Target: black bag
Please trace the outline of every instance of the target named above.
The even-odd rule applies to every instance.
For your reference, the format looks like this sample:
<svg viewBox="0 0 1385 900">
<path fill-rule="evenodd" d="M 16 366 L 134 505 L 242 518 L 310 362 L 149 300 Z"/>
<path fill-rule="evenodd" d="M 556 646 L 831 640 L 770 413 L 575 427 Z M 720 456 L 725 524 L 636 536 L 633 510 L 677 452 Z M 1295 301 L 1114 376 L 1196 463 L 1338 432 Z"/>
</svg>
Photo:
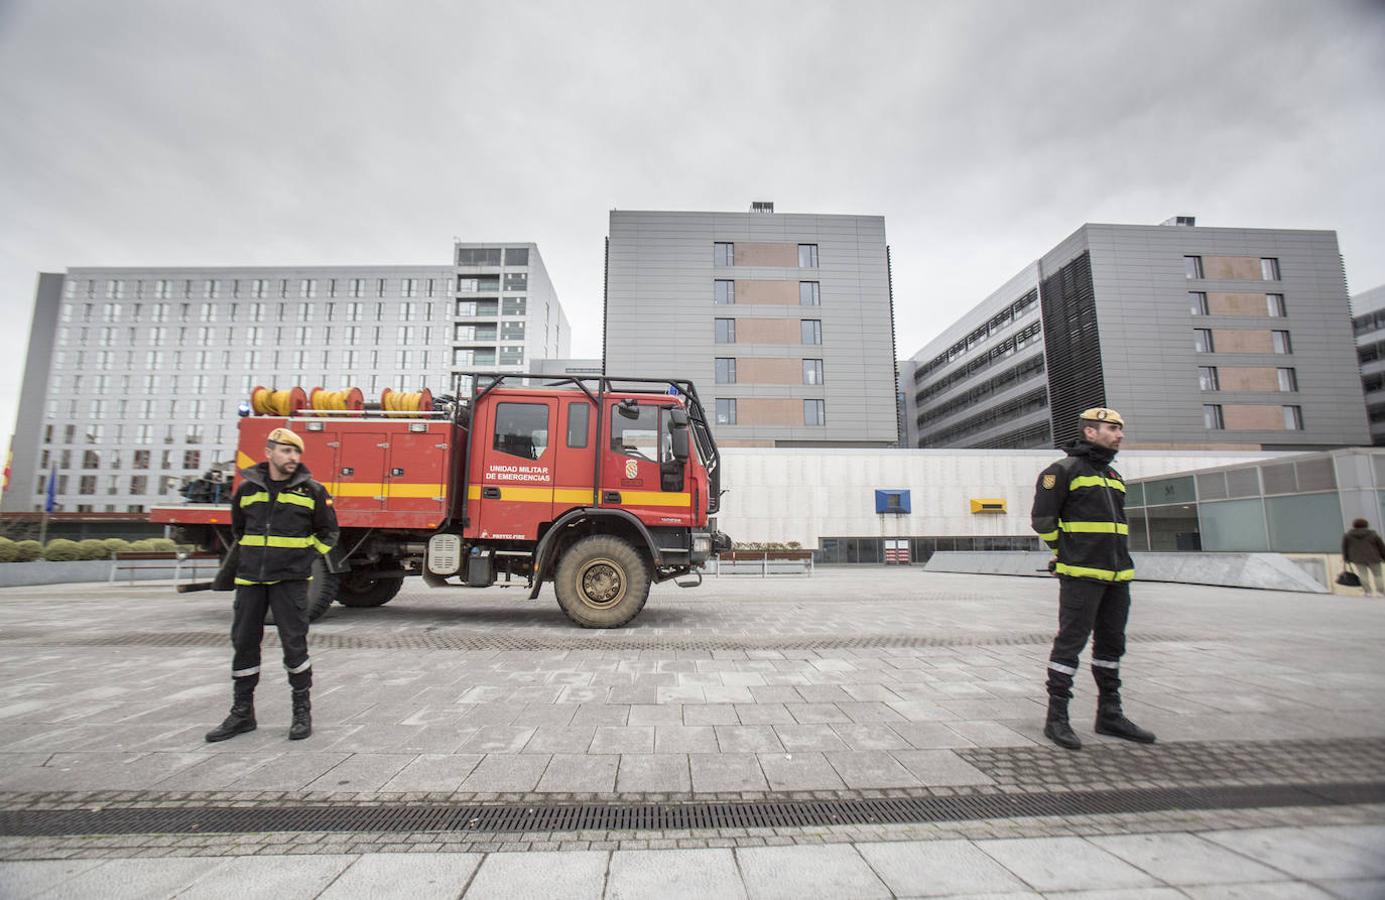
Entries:
<svg viewBox="0 0 1385 900">
<path fill-rule="evenodd" d="M 1349 587 L 1361 587 L 1362 583 L 1360 577 L 1354 572 L 1350 570 L 1343 570 L 1337 577 L 1335 582 L 1339 585 Z"/>
</svg>

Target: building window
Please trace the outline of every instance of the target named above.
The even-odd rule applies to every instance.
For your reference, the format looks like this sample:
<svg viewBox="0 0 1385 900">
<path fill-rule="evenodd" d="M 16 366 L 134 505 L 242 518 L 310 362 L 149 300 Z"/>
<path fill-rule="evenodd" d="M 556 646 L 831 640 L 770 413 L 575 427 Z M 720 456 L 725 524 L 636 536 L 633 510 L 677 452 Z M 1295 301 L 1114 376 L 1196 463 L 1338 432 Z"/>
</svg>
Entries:
<svg viewBox="0 0 1385 900">
<path fill-rule="evenodd" d="M 1210 430 L 1222 430 L 1225 428 L 1221 404 L 1203 404 L 1204 428 Z"/>
<path fill-rule="evenodd" d="M 718 318 L 714 320 L 714 337 L 715 343 L 723 344 L 736 343 L 735 324 L 735 319 L 729 318 Z"/>
<path fill-rule="evenodd" d="M 727 279 L 718 279 L 714 281 L 714 300 L 715 304 L 724 305 L 735 304 L 735 281 Z"/>
<path fill-rule="evenodd" d="M 715 383 L 722 384 L 731 384 L 736 383 L 737 379 L 736 374 L 736 358 L 715 358 Z"/>
<path fill-rule="evenodd" d="M 220 297 L 220 285 L 218 280 L 212 279 L 205 282 L 204 298 L 213 299 Z"/>
<path fill-rule="evenodd" d="M 808 399 L 804 401 L 804 424 L 808 426 L 820 426 L 825 425 L 825 401 L 820 399 Z"/>
<path fill-rule="evenodd" d="M 527 272 L 508 272 L 504 274 L 503 285 L 504 292 L 519 292 L 527 290 Z"/>
<path fill-rule="evenodd" d="M 1209 312 L 1206 292 L 1188 292 L 1190 313 L 1194 316 L 1207 316 Z"/>
<path fill-rule="evenodd" d="M 507 267 L 528 265 L 528 256 L 529 252 L 528 248 L 504 248 L 504 263 Z"/>
<path fill-rule="evenodd" d="M 716 398 L 715 402 L 716 410 L 716 423 L 719 425 L 733 425 L 737 424 L 736 398 Z"/>
<path fill-rule="evenodd" d="M 820 385 L 824 384 L 823 360 L 819 359 L 803 359 L 803 383 L 806 385 Z"/>
<path fill-rule="evenodd" d="M 799 284 L 800 305 L 813 306 L 820 306 L 820 283 L 815 281 L 804 281 Z"/>
<path fill-rule="evenodd" d="M 501 266 L 501 248 L 458 248 L 458 266 Z"/>
<path fill-rule="evenodd" d="M 1281 318 L 1286 317 L 1287 313 L 1283 294 L 1266 294 L 1267 308 L 1267 314 L 1271 317 Z"/>
<path fill-rule="evenodd" d="M 822 333 L 821 320 L 806 319 L 801 321 L 801 342 L 806 345 L 822 345 Z"/>
<path fill-rule="evenodd" d="M 1199 386 L 1202 391 L 1216 391 L 1220 390 L 1219 383 L 1218 371 L 1216 367 L 1199 367 Z"/>
<path fill-rule="evenodd" d="M 417 296 L 418 279 L 414 278 L 403 278 L 400 283 L 400 296 L 406 298 L 411 298 Z"/>
<path fill-rule="evenodd" d="M 1298 392 L 1298 385 L 1295 368 L 1277 368 L 1278 387 L 1280 392 Z"/>
<path fill-rule="evenodd" d="M 1202 256 L 1185 256 L 1185 276 L 1189 279 L 1201 279 L 1204 277 L 1202 260 Z"/>
<path fill-rule="evenodd" d="M 1278 258 L 1263 258 L 1260 260 L 1261 266 L 1262 280 L 1271 281 L 1277 281 L 1281 280 L 1279 262 Z"/>
<path fill-rule="evenodd" d="M 818 244 L 798 244 L 798 259 L 800 268 L 818 268 Z"/>
<path fill-rule="evenodd" d="M 1205 353 L 1210 353 L 1215 352 L 1214 347 L 1212 331 L 1209 329 L 1194 329 L 1194 347 L 1196 352 Z"/>
<path fill-rule="evenodd" d="M 714 245 L 714 266 L 727 267 L 734 265 L 734 243 L 724 242 L 716 242 Z"/>
<path fill-rule="evenodd" d="M 501 308 L 501 314 L 507 316 L 522 316 L 527 315 L 527 299 L 522 296 L 520 297 L 507 297 L 503 298 Z"/>
<path fill-rule="evenodd" d="M 317 284 L 315 279 L 300 279 L 299 297 L 310 298 L 316 297 L 317 293 Z"/>
<path fill-rule="evenodd" d="M 1295 405 L 1287 405 L 1282 407 L 1285 429 L 1291 431 L 1300 431 L 1304 430 L 1301 406 Z"/>
<path fill-rule="evenodd" d="M 1292 348 L 1290 332 L 1283 330 L 1275 330 L 1271 332 L 1272 337 L 1274 353 L 1279 354 L 1292 354 Z"/>
</svg>

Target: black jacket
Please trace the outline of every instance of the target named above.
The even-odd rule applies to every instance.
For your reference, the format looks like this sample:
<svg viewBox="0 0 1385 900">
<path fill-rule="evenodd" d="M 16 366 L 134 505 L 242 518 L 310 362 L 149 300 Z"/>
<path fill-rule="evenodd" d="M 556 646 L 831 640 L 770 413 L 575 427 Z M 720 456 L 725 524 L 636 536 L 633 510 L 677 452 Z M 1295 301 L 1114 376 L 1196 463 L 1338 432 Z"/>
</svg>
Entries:
<svg viewBox="0 0 1385 900">
<path fill-rule="evenodd" d="M 1352 528 L 1344 534 L 1342 542 L 1342 556 L 1345 561 L 1355 564 L 1373 565 L 1385 561 L 1385 544 L 1379 534 L 1368 528 Z"/>
<path fill-rule="evenodd" d="M 330 551 L 338 539 L 338 527 L 331 496 L 321 484 L 313 480 L 308 469 L 301 465 L 289 480 L 276 491 L 271 485 L 267 461 L 241 471 L 243 480 L 232 498 L 232 533 L 240 552 L 235 581 L 238 585 L 310 579 L 314 560 Z"/>
<path fill-rule="evenodd" d="M 1080 440 L 1064 448 L 1068 456 L 1047 468 L 1039 475 L 1031 519 L 1032 527 L 1056 554 L 1056 571 L 1058 575 L 1108 582 L 1133 580 L 1134 570 L 1128 547 L 1128 526 L 1125 514 L 1125 486 L 1118 472 L 1109 465 L 1114 452 Z"/>
</svg>

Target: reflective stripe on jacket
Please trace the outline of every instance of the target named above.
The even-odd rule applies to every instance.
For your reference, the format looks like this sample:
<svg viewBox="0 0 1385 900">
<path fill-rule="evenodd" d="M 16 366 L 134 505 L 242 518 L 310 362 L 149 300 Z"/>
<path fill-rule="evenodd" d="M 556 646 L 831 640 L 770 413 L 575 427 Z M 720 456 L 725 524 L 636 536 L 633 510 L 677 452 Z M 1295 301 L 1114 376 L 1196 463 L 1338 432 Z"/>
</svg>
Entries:
<svg viewBox="0 0 1385 900">
<path fill-rule="evenodd" d="M 338 527 L 331 496 L 321 484 L 313 480 L 308 469 L 301 465 L 290 479 L 276 490 L 270 481 L 267 462 L 241 471 L 243 480 L 232 498 L 232 535 L 239 548 L 239 560 L 235 580 L 237 584 L 259 584 L 310 579 L 314 560 L 330 551 L 338 540 Z"/>
<path fill-rule="evenodd" d="M 1128 547 L 1128 526 L 1125 514 L 1125 485 L 1119 473 L 1108 465 L 1100 465 L 1087 456 L 1081 443 L 1068 451 L 1070 455 L 1045 469 L 1038 478 L 1031 520 L 1032 527 L 1056 556 L 1056 573 L 1063 576 L 1110 582 L 1131 581 L 1135 574 Z"/>
</svg>

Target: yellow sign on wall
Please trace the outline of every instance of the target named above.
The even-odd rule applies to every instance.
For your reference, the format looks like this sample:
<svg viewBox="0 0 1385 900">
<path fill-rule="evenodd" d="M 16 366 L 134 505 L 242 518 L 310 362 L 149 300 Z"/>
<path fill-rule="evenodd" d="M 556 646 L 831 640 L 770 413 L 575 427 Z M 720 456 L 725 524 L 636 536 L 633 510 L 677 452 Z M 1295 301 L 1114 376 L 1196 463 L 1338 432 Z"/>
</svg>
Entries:
<svg viewBox="0 0 1385 900">
<path fill-rule="evenodd" d="M 970 501 L 971 514 L 1003 514 L 1007 512 L 1006 500 L 1002 498 L 972 498 Z"/>
</svg>

